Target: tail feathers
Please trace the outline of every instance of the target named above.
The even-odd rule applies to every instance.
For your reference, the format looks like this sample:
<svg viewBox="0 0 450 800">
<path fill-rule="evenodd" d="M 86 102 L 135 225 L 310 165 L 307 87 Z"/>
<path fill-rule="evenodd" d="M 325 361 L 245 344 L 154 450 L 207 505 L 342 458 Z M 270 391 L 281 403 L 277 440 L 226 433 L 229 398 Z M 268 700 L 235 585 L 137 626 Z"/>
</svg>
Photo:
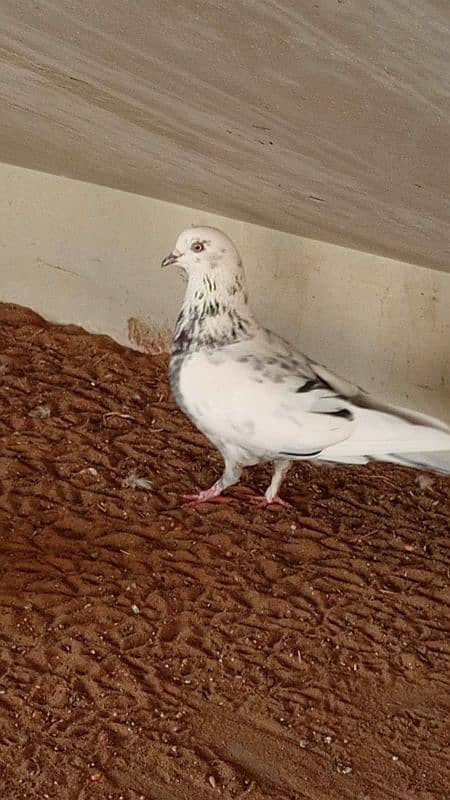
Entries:
<svg viewBox="0 0 450 800">
<path fill-rule="evenodd" d="M 376 455 L 346 455 L 338 456 L 328 459 L 323 458 L 315 460 L 319 463 L 330 464 L 366 464 L 373 461 L 379 461 L 398 464 L 407 467 L 429 471 L 444 475 L 450 475 L 450 450 L 446 451 L 395 453 L 391 453 Z"/>
<path fill-rule="evenodd" d="M 450 426 L 441 420 L 430 415 L 420 412 L 398 406 L 392 405 L 378 398 L 362 392 L 358 397 L 351 400 L 362 407 L 377 411 L 385 412 L 415 425 L 429 426 L 434 429 L 450 433 Z"/>
<path fill-rule="evenodd" d="M 418 469 L 428 470 L 434 472 L 444 475 L 450 475 L 450 450 L 449 451 L 409 453 L 403 454 L 391 454 L 382 460 L 389 461 Z"/>
<path fill-rule="evenodd" d="M 311 362 L 312 367 L 317 376 L 337 393 L 358 407 L 386 413 L 405 421 L 417 425 L 427 426 L 450 434 L 450 426 L 441 420 L 432 416 L 417 411 L 394 405 L 368 393 L 360 387 L 338 376 L 322 365 Z"/>
</svg>

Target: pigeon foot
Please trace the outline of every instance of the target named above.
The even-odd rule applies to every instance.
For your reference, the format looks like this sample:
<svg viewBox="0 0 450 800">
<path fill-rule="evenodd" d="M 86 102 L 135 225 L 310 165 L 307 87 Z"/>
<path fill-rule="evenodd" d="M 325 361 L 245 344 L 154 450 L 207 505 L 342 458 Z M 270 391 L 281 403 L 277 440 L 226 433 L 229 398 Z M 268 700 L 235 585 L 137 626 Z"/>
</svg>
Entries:
<svg viewBox="0 0 450 800">
<path fill-rule="evenodd" d="M 201 504 L 208 503 L 229 503 L 231 498 L 219 494 L 217 489 L 214 486 L 207 490 L 202 490 L 196 487 L 196 494 L 182 495 L 183 502 L 182 507 L 194 507 Z"/>
<path fill-rule="evenodd" d="M 271 505 L 278 505 L 285 508 L 292 508 L 292 505 L 277 495 L 276 495 L 270 500 L 264 495 L 260 496 L 260 495 L 249 494 L 247 495 L 242 495 L 243 498 L 248 500 L 252 506 L 256 508 L 260 508 L 264 509 Z"/>
</svg>

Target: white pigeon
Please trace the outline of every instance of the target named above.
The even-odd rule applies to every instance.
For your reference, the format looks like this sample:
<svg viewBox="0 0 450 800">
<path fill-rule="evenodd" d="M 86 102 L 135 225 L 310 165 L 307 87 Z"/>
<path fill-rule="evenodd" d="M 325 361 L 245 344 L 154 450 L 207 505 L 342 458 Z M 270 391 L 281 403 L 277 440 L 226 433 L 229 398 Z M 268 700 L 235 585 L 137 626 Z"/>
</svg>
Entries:
<svg viewBox="0 0 450 800">
<path fill-rule="evenodd" d="M 281 483 L 293 461 L 314 459 L 329 462 L 363 464 L 375 459 L 431 469 L 450 474 L 450 428 L 442 421 L 418 412 L 396 407 L 377 399 L 295 349 L 283 339 L 260 326 L 250 310 L 243 266 L 236 248 L 225 234 L 213 227 L 188 228 L 178 237 L 175 248 L 162 262 L 162 266 L 177 265 L 187 272 L 187 289 L 177 323 L 171 352 L 170 378 L 173 394 L 181 409 L 222 454 L 225 465 L 223 474 L 211 488 L 186 497 L 189 505 L 218 500 L 223 502 L 222 492 L 239 481 L 243 467 L 269 461 L 274 465 L 272 481 L 265 494 L 257 500 L 262 506 L 274 503 L 287 505 L 278 494 Z"/>
</svg>

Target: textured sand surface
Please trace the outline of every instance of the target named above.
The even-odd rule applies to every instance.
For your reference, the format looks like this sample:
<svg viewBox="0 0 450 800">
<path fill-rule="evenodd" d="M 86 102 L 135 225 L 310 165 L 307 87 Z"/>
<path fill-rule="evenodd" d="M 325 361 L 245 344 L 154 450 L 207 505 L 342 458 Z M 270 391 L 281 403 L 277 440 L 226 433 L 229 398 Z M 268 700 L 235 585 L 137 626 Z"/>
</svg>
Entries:
<svg viewBox="0 0 450 800">
<path fill-rule="evenodd" d="M 390 466 L 326 469 L 304 464 L 295 469 L 283 493 L 296 510 L 251 511 L 234 490 L 229 506 L 181 510 L 177 497 L 197 483 L 206 487 L 220 470 L 219 458 L 175 408 L 168 393 L 165 357 L 138 354 L 78 329 L 53 326 L 20 307 L 0 305 L 0 781 L 2 800 L 210 800 L 218 796 L 227 800 L 445 800 L 449 784 L 449 655 L 448 532 L 450 512 L 450 480 L 435 478 L 424 483 L 414 472 Z M 263 468 L 246 472 L 243 487 L 263 489 L 269 472 Z M 134 488 L 136 477 L 152 483 Z"/>
</svg>

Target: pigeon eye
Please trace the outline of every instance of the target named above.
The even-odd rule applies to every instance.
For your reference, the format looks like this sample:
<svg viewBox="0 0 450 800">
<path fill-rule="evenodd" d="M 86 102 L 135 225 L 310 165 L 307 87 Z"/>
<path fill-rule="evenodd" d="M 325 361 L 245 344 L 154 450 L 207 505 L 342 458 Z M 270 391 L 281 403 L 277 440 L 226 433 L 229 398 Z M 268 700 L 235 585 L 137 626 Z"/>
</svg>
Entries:
<svg viewBox="0 0 450 800">
<path fill-rule="evenodd" d="M 205 248 L 203 243 L 201 242 L 195 242 L 192 246 L 191 248 L 193 251 L 198 253 L 204 251 Z"/>
</svg>

